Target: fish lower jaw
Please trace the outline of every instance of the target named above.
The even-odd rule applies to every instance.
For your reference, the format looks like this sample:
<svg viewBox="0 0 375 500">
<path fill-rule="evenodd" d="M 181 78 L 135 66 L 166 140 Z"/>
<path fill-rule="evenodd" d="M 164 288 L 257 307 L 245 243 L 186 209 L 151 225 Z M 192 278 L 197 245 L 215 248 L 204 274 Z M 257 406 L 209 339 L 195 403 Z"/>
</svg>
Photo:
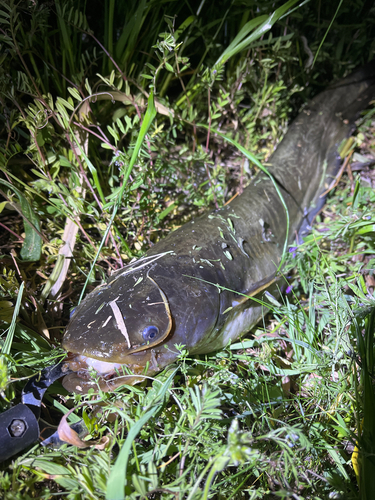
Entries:
<svg viewBox="0 0 375 500">
<path fill-rule="evenodd" d="M 96 393 L 99 389 L 104 392 L 110 392 L 123 385 L 133 385 L 142 381 L 145 377 L 141 375 L 144 367 L 134 365 L 130 367 L 135 374 L 126 374 L 121 363 L 109 362 L 103 361 L 83 355 L 69 353 L 66 361 L 67 367 L 72 371 L 61 380 L 64 388 L 70 392 L 85 394 L 92 388 Z"/>
</svg>

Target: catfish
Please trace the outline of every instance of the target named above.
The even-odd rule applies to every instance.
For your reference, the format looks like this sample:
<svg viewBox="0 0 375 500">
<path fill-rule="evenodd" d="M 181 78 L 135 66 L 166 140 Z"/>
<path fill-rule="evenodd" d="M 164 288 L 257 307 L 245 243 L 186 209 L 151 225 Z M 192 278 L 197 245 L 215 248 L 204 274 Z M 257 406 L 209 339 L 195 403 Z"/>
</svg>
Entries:
<svg viewBox="0 0 375 500">
<path fill-rule="evenodd" d="M 266 312 L 261 300 L 264 290 L 277 294 L 278 278 L 277 271 L 283 255 L 284 243 L 291 244 L 296 237 L 301 238 L 308 232 L 314 218 L 325 202 L 325 192 L 338 170 L 341 160 L 338 152 L 341 144 L 351 133 L 359 114 L 375 96 L 375 63 L 372 62 L 319 94 L 300 112 L 266 165 L 272 179 L 260 170 L 243 193 L 227 205 L 188 222 L 152 247 L 145 256 L 117 271 L 108 280 L 89 294 L 76 309 L 64 335 L 62 345 L 68 352 L 67 365 L 72 372 L 64 378 L 63 385 L 69 391 L 85 393 L 91 388 L 110 391 L 124 384 L 131 385 L 153 375 L 178 359 L 182 346 L 193 356 L 219 350 L 246 334 Z M 287 211 L 289 215 L 289 229 L 287 234 Z M 275 183 L 282 195 L 282 200 L 275 188 Z"/>
</svg>

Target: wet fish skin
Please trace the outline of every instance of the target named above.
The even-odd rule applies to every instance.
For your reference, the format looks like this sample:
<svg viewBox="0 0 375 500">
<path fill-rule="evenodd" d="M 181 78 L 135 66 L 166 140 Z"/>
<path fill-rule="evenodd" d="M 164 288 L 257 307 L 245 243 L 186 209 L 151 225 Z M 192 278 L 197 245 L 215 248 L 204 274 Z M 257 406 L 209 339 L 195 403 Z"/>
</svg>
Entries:
<svg viewBox="0 0 375 500">
<path fill-rule="evenodd" d="M 97 387 L 88 375 L 87 368 L 95 360 L 127 366 L 132 373 L 140 376 L 148 366 L 147 374 L 152 375 L 175 361 L 179 354 L 176 344 L 184 345 L 191 354 L 206 353 L 219 349 L 238 338 L 258 322 L 264 311 L 260 304 L 242 296 L 259 294 L 266 287 L 275 287 L 275 273 L 281 259 L 286 233 L 286 212 L 271 180 L 264 173 L 259 173 L 241 195 L 228 205 L 188 223 L 172 233 L 153 247 L 145 257 L 115 273 L 104 287 L 99 287 L 89 294 L 75 311 L 63 340 L 63 347 L 70 352 L 70 367 L 79 373 L 67 376 L 63 385 L 69 390 L 86 392 L 89 387 Z M 320 196 L 337 172 L 340 161 L 338 150 L 340 144 L 350 133 L 359 111 L 365 108 L 375 95 L 375 64 L 372 63 L 318 95 L 298 116 L 271 158 L 267 167 L 276 180 L 288 208 L 290 223 L 288 242 L 292 242 L 297 234 L 302 235 L 308 230 L 313 218 L 325 201 Z M 136 383 L 138 376 L 117 377 L 106 380 L 104 376 L 98 383 L 104 391 L 126 383 Z M 158 332 L 153 338 L 144 339 L 148 327 L 157 327 Z M 124 319 L 124 325 L 119 323 L 118 314 Z"/>
</svg>

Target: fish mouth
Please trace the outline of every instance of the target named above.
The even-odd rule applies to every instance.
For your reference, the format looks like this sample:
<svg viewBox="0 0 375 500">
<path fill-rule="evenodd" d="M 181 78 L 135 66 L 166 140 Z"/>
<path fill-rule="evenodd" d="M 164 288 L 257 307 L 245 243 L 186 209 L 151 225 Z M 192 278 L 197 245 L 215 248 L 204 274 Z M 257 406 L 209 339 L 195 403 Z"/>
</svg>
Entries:
<svg viewBox="0 0 375 500">
<path fill-rule="evenodd" d="M 78 354 L 68 353 L 67 361 L 69 365 L 70 370 L 74 372 L 79 372 L 83 370 L 88 371 L 91 369 L 95 370 L 99 376 L 105 376 L 112 375 L 116 369 L 120 371 L 122 364 L 114 362 L 109 362 L 98 359 L 84 355 Z"/>
<path fill-rule="evenodd" d="M 142 381 L 145 377 L 140 374 L 144 367 L 134 365 L 131 367 L 135 374 L 129 374 L 125 369 L 126 365 L 115 362 L 109 362 L 80 354 L 68 353 L 66 364 L 71 372 L 65 376 L 62 382 L 63 387 L 70 392 L 85 394 L 91 389 L 107 392 L 112 391 L 118 387 L 124 385 L 133 385 Z"/>
</svg>

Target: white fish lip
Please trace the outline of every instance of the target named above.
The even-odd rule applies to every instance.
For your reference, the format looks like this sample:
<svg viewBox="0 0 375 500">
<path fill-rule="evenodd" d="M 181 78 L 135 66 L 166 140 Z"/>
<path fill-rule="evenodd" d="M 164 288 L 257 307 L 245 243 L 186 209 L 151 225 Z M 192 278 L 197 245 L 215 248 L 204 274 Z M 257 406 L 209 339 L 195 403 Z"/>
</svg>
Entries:
<svg viewBox="0 0 375 500">
<path fill-rule="evenodd" d="M 106 376 L 114 374 L 116 369 L 120 370 L 122 365 L 120 363 L 108 362 L 93 358 L 83 355 L 76 355 L 68 361 L 69 367 L 72 371 L 76 372 L 82 370 L 87 370 L 91 368 L 95 370 L 100 376 Z"/>
<path fill-rule="evenodd" d="M 66 362 L 67 366 L 72 372 L 65 376 L 62 382 L 65 389 L 70 392 L 75 392 L 85 394 L 92 388 L 96 391 L 100 388 L 104 392 L 112 391 L 123 385 L 133 385 L 144 380 L 144 376 L 140 374 L 134 374 L 132 375 L 125 373 L 120 363 L 102 361 L 88 356 L 69 353 Z M 91 372 L 90 374 L 90 369 L 95 370 L 97 374 L 97 377 Z M 91 377 L 94 375 L 94 379 Z"/>
</svg>

